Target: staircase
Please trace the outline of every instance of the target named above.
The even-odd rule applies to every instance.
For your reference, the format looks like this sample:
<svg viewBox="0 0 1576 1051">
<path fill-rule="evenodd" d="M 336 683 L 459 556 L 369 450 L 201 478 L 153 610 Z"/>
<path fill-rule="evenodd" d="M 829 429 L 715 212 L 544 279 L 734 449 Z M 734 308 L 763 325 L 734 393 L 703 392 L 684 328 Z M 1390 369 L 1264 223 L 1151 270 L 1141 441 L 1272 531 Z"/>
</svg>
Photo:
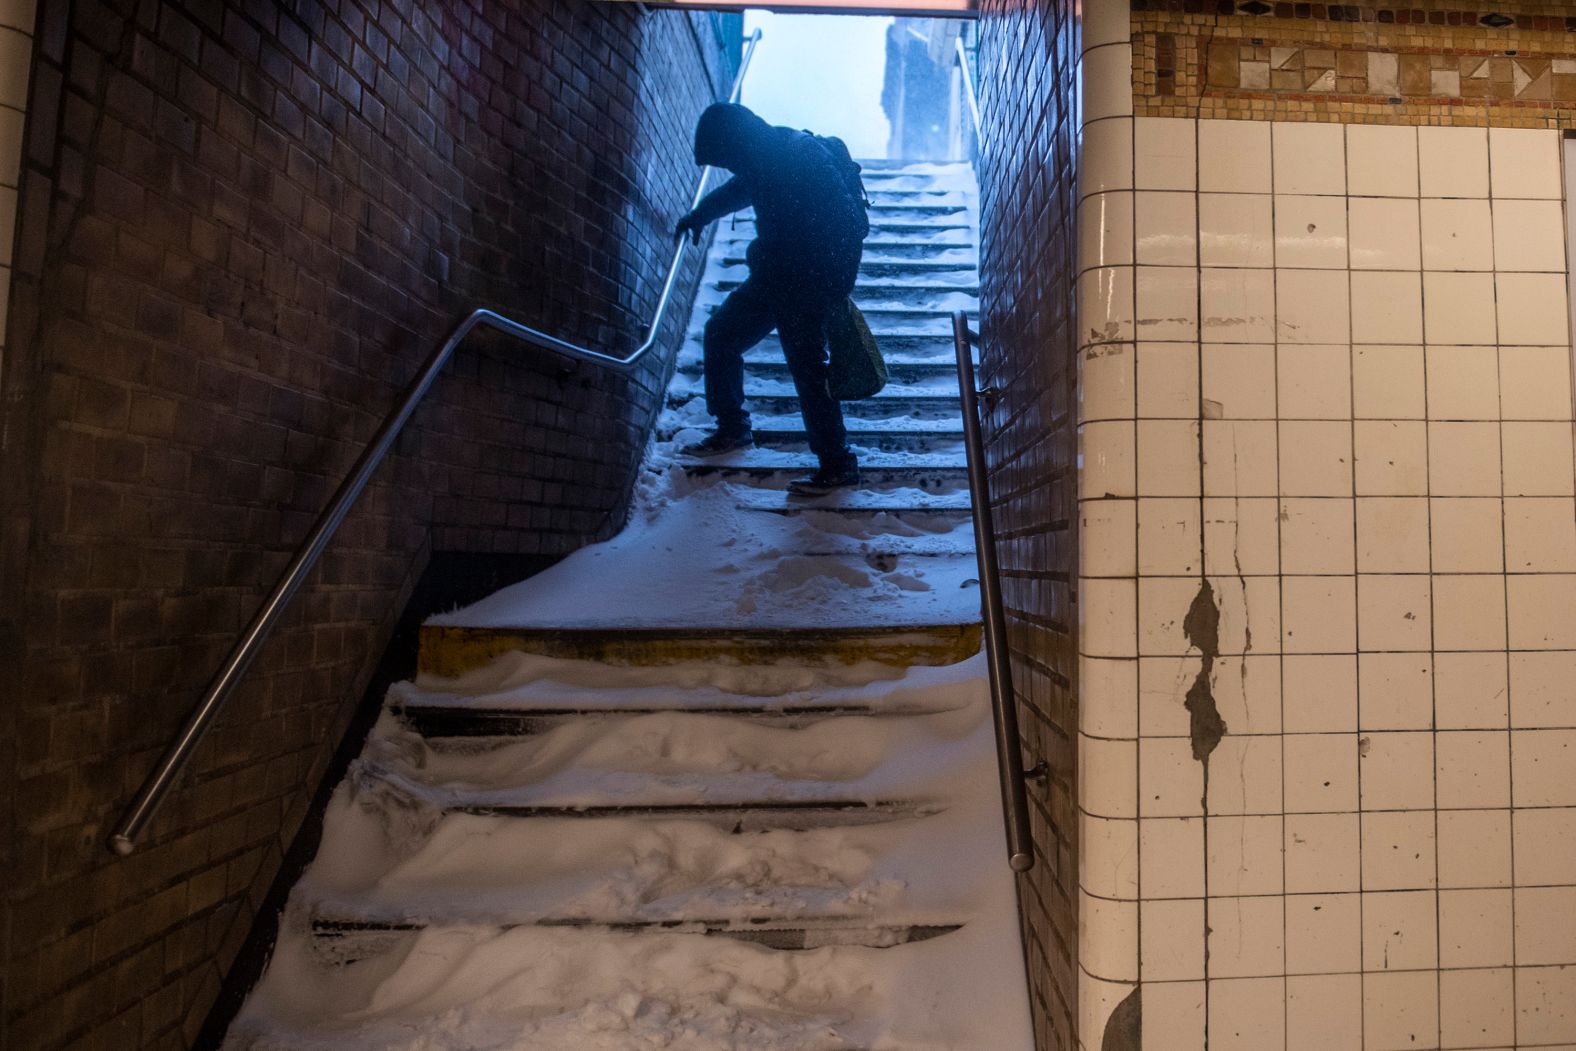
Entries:
<svg viewBox="0 0 1576 1051">
<path fill-rule="evenodd" d="M 1010 1051 L 1030 1047 L 1013 882 L 1005 861 L 988 707 L 948 311 L 976 302 L 972 173 L 958 166 L 868 168 L 875 210 L 857 297 L 888 356 L 893 382 L 875 399 L 847 406 L 851 439 L 860 453 L 864 487 L 815 500 L 787 500 L 785 480 L 813 468 L 775 339 L 751 354 L 748 389 L 759 447 L 705 464 L 677 460 L 672 450 L 699 433 L 699 326 L 743 271 L 748 219 L 719 232 L 631 525 L 617 538 L 423 628 L 418 680 L 394 687 L 367 747 L 329 806 L 320 853 L 292 894 L 272 961 L 226 1039 L 235 1050 L 677 1049 L 688 1051 Z"/>
</svg>

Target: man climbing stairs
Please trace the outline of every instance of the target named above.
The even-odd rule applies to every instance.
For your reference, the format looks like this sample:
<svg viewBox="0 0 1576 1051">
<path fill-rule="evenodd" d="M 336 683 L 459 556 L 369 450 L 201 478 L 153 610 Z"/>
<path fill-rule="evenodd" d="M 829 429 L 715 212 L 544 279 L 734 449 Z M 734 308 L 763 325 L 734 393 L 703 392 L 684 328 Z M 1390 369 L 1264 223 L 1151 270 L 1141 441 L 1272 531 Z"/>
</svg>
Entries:
<svg viewBox="0 0 1576 1051">
<path fill-rule="evenodd" d="M 751 356 L 749 388 L 759 446 L 708 462 L 682 462 L 673 451 L 698 432 L 699 325 L 741 270 L 747 220 L 720 232 L 631 524 L 618 537 L 423 628 L 418 680 L 395 687 L 361 757 L 332 800 L 318 857 L 293 892 L 269 969 L 228 1034 L 232 1049 L 574 1049 L 1014 1051 L 1030 1047 L 1013 881 L 1006 862 L 978 621 L 979 605 L 947 312 L 975 304 L 973 186 L 968 168 L 873 166 L 867 177 L 876 206 L 857 297 L 888 355 L 893 381 L 877 398 L 847 407 L 864 485 L 814 500 L 786 500 L 785 481 L 810 465 L 789 381 L 770 341 Z"/>
</svg>

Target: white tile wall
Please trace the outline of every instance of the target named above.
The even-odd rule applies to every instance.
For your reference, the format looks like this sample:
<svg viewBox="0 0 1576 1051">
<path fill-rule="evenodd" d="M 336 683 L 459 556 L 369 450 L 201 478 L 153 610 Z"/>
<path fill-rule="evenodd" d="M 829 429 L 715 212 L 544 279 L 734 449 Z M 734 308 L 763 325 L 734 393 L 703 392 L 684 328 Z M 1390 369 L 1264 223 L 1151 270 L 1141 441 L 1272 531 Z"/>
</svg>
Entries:
<svg viewBox="0 0 1576 1051">
<path fill-rule="evenodd" d="M 1283 1049 L 1576 1047 L 1576 483 L 1561 148 L 1557 132 L 1136 119 L 1121 98 L 1085 102 L 1083 248 L 1082 539 L 1084 892 L 1084 930 L 1083 1046 L 1101 1047 L 1103 1019 L 1133 981 L 1143 986 L 1145 1048 Z M 1186 699 L 1206 664 L 1183 622 L 1206 580 L 1220 609 L 1220 652 L 1210 655 L 1209 685 L 1228 731 L 1204 765 L 1193 756 Z M 1117 92 L 1125 42 L 1096 44 L 1084 60 L 1088 90 Z"/>
</svg>

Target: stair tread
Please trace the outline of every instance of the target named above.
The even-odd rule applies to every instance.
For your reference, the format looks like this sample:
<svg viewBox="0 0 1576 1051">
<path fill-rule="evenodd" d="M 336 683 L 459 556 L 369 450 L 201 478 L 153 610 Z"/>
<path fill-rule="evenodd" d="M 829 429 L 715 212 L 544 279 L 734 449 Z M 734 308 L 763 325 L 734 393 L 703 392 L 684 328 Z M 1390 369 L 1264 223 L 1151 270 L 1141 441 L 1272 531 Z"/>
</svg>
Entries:
<svg viewBox="0 0 1576 1051">
<path fill-rule="evenodd" d="M 905 512 L 952 512 L 966 514 L 971 510 L 968 492 L 937 494 L 920 490 L 908 489 L 886 492 L 864 489 L 849 490 L 813 499 L 791 498 L 782 490 L 744 489 L 735 494 L 737 505 L 743 509 L 799 514 L 815 512 L 831 513 L 846 512 L 901 515 Z"/>
</svg>

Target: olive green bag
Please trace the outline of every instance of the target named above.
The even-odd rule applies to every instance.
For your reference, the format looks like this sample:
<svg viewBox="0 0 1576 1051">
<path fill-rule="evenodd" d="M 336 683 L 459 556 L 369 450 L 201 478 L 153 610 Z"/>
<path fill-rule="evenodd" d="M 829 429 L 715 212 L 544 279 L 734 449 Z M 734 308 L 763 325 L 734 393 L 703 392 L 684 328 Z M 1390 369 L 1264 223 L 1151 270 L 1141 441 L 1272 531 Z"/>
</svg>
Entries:
<svg viewBox="0 0 1576 1051">
<path fill-rule="evenodd" d="M 830 356 L 829 369 L 829 389 L 833 397 L 842 401 L 858 400 L 872 397 L 884 387 L 888 378 L 887 369 L 874 337 L 862 313 L 851 299 L 845 299 L 842 304 L 833 307 L 829 314 L 827 327 Z"/>
</svg>

